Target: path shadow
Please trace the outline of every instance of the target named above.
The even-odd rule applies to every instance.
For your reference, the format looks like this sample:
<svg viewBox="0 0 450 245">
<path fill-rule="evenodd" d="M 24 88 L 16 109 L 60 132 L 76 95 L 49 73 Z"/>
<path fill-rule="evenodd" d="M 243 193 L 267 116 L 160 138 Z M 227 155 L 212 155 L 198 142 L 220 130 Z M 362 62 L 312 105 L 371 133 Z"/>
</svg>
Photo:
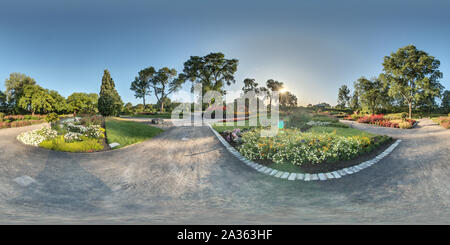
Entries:
<svg viewBox="0 0 450 245">
<path fill-rule="evenodd" d="M 60 211 L 67 212 L 93 212 L 98 211 L 100 207 L 95 204 L 104 200 L 104 197 L 112 193 L 112 190 L 101 180 L 84 169 L 76 162 L 79 161 L 78 156 L 70 156 L 64 153 L 58 152 L 50 152 L 47 159 L 44 169 L 35 177 L 36 183 L 31 184 L 23 189 L 17 197 L 8 201 L 9 204 L 16 206 L 20 205 L 38 209 L 43 212 L 51 213 Z"/>
</svg>

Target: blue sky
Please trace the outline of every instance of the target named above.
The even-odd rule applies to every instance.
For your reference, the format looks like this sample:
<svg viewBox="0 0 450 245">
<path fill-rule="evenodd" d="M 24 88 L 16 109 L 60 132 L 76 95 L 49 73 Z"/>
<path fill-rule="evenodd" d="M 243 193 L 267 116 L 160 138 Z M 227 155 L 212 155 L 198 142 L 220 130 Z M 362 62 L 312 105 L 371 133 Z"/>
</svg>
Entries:
<svg viewBox="0 0 450 245">
<path fill-rule="evenodd" d="M 222 52 L 229 58 L 240 59 L 235 83 L 227 90 L 240 90 L 244 77 L 254 78 L 261 84 L 270 79 L 282 81 L 299 99 L 300 104 L 324 102 L 336 104 L 338 86 L 345 84 L 352 86 L 353 82 L 361 76 L 371 77 L 379 74 L 382 70 L 383 57 L 403 46 L 413 44 L 439 59 L 444 77 L 440 82 L 450 90 L 450 16 L 450 3 L 446 1 L 272 1 L 199 0 L 133 1 L 108 0 L 100 1 L 26 1 L 22 0 L 4 1 L 0 1 L 0 79 L 4 80 L 13 72 L 21 72 L 33 77 L 43 87 L 56 90 L 66 97 L 74 92 L 99 92 L 103 69 L 109 69 L 124 102 L 141 103 L 128 88 L 140 69 L 150 66 L 157 68 L 165 66 L 181 71 L 184 63 L 191 55 L 205 55 L 211 52 Z M 150 96 L 149 100 L 155 103 L 155 96 Z M 3 82 L 0 89 L 4 90 Z"/>
</svg>

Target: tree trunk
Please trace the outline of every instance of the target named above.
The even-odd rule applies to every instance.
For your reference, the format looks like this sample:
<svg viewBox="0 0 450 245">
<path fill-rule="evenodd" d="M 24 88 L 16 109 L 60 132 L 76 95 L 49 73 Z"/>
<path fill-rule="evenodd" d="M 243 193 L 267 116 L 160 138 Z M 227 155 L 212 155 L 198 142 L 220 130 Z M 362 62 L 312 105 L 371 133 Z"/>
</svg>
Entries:
<svg viewBox="0 0 450 245">
<path fill-rule="evenodd" d="M 144 94 L 143 99 L 144 111 L 145 109 L 145 104 L 146 106 L 145 101 L 145 95 Z"/>
<path fill-rule="evenodd" d="M 410 102 L 408 103 L 409 107 L 409 119 L 413 118 L 412 117 L 412 102 Z"/>
<path fill-rule="evenodd" d="M 32 111 L 32 116 L 36 115 L 35 114 L 35 111 L 33 109 Z"/>
<path fill-rule="evenodd" d="M 163 113 L 164 107 L 164 103 L 165 102 L 161 101 L 160 113 Z"/>
</svg>

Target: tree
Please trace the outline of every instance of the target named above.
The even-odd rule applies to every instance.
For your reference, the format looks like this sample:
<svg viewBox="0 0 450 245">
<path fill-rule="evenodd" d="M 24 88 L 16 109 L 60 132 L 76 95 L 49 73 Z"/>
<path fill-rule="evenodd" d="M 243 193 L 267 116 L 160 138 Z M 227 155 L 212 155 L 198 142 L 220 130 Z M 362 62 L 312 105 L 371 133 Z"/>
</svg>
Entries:
<svg viewBox="0 0 450 245">
<path fill-rule="evenodd" d="M 6 112 L 7 110 L 7 99 L 6 94 L 1 91 L 0 92 L 0 112 Z"/>
<path fill-rule="evenodd" d="M 360 109 L 360 107 L 359 96 L 358 91 L 355 90 L 353 93 L 353 95 L 350 100 L 350 108 L 354 111 L 356 111 Z"/>
<path fill-rule="evenodd" d="M 281 90 L 284 86 L 283 82 L 279 82 L 272 79 L 268 79 L 266 83 L 267 89 L 267 94 L 269 97 L 269 108 L 271 108 L 272 104 L 273 92 L 277 92 Z"/>
<path fill-rule="evenodd" d="M 36 112 L 41 113 L 46 113 L 53 112 L 54 108 L 55 101 L 50 94 L 48 90 L 44 89 L 38 85 L 27 85 L 23 87 L 22 94 L 18 102 L 18 106 L 22 109 L 29 111 L 34 115 Z"/>
<path fill-rule="evenodd" d="M 381 91 L 382 91 L 382 83 L 380 79 L 376 78 L 372 78 L 372 80 L 369 80 L 364 77 L 360 77 L 355 84 L 355 88 L 358 94 L 361 101 L 361 104 L 373 114 L 375 114 L 380 105 L 383 98 Z"/>
<path fill-rule="evenodd" d="M 98 109 L 102 116 L 117 116 L 120 112 L 122 108 L 123 103 L 116 89 L 115 90 L 115 85 L 113 80 L 108 70 L 104 69 L 104 74 L 102 78 L 102 82 L 99 99 L 98 100 Z"/>
<path fill-rule="evenodd" d="M 438 79 L 442 78 L 442 74 L 438 69 L 440 65 L 440 61 L 423 51 L 419 50 L 414 45 L 409 45 L 399 49 L 396 53 L 384 57 L 383 67 L 384 73 L 382 76 L 383 80 L 391 86 L 388 92 L 391 97 L 402 97 L 408 105 L 409 109 L 409 118 L 411 118 L 413 105 L 415 103 L 419 100 L 421 96 L 431 96 L 433 99 L 440 96 L 443 86 L 439 83 Z"/>
<path fill-rule="evenodd" d="M 338 101 L 337 101 L 339 106 L 343 109 L 349 104 L 350 98 L 350 92 L 349 88 L 345 85 L 343 85 L 339 88 L 338 97 Z"/>
<path fill-rule="evenodd" d="M 280 96 L 280 105 L 284 107 L 295 107 L 297 106 L 297 102 L 298 100 L 296 96 L 288 91 L 287 92 L 281 93 Z"/>
<path fill-rule="evenodd" d="M 150 67 L 144 69 L 140 71 L 138 75 L 135 79 L 131 84 L 130 90 L 134 91 L 135 93 L 135 97 L 137 98 L 141 98 L 143 99 L 143 103 L 144 107 L 146 105 L 145 101 L 145 97 L 146 95 L 150 95 L 151 92 L 150 87 L 150 82 L 153 77 L 155 73 L 155 69 L 154 68 L 150 66 Z"/>
<path fill-rule="evenodd" d="M 150 81 L 150 86 L 153 88 L 156 99 L 157 97 L 157 102 L 160 106 L 160 112 L 162 113 L 164 110 L 164 106 L 165 102 L 170 94 L 180 89 L 182 85 L 185 81 L 179 77 L 176 77 L 177 73 L 175 69 L 171 69 L 164 67 L 160 69 Z"/>
<path fill-rule="evenodd" d="M 195 84 L 202 84 L 202 95 L 211 90 L 217 91 L 224 95 L 223 86 L 235 83 L 234 74 L 237 70 L 238 63 L 238 59 L 225 59 L 224 54 L 220 53 L 211 53 L 203 57 L 195 56 L 191 56 L 190 59 L 185 62 L 183 72 L 179 78 L 183 80 L 188 80 L 192 82 L 192 91 Z"/>
<path fill-rule="evenodd" d="M 56 91 L 55 90 L 51 90 L 50 89 L 49 94 L 53 99 L 54 103 L 53 104 L 53 112 L 57 113 L 58 114 L 62 114 L 68 111 L 69 108 L 67 103 L 66 99 L 62 96 Z"/>
<path fill-rule="evenodd" d="M 443 94 L 441 103 L 441 107 L 444 113 L 449 113 L 450 111 L 450 92 L 449 90 L 445 90 Z"/>
<path fill-rule="evenodd" d="M 86 94 L 88 93 L 73 93 L 67 98 L 68 110 L 74 113 L 75 116 L 78 112 L 89 114 L 95 114 L 97 111 L 98 95 L 94 93 Z"/>
<path fill-rule="evenodd" d="M 255 79 L 246 78 L 243 82 L 244 83 L 244 87 L 242 89 L 244 93 L 246 93 L 250 91 L 255 91 L 253 92 L 258 93 L 259 89 L 258 88 L 258 83 L 255 82 Z"/>
<path fill-rule="evenodd" d="M 7 100 L 10 107 L 14 112 L 19 113 L 21 108 L 18 104 L 20 99 L 23 95 L 24 91 L 24 87 L 28 85 L 35 85 L 36 81 L 32 78 L 24 74 L 20 73 L 11 73 L 8 79 L 6 79 L 5 83 Z"/>
</svg>

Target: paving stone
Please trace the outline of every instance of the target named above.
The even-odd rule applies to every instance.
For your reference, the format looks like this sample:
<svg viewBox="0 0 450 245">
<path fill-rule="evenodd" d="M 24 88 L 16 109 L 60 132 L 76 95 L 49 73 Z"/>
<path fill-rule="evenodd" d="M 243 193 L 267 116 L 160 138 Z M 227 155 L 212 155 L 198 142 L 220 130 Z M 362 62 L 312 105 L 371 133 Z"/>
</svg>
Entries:
<svg viewBox="0 0 450 245">
<path fill-rule="evenodd" d="M 259 168 L 258 170 L 259 172 L 263 172 L 268 168 L 266 167 L 261 167 L 263 168 Z"/>
<path fill-rule="evenodd" d="M 280 171 L 274 175 L 276 176 L 274 177 L 278 177 L 278 178 L 282 176 L 284 173 L 285 172 Z"/>
<path fill-rule="evenodd" d="M 258 170 L 263 167 L 262 165 L 258 164 L 255 165 L 257 166 L 253 167 L 257 170 Z"/>
<path fill-rule="evenodd" d="M 268 168 L 262 173 L 267 174 L 268 174 L 274 169 Z"/>
<path fill-rule="evenodd" d="M 319 173 L 318 176 L 321 181 L 323 181 L 327 179 L 323 173 Z"/>
<path fill-rule="evenodd" d="M 288 180 L 295 180 L 296 178 L 296 174 L 295 173 L 291 173 L 288 178 Z"/>
<path fill-rule="evenodd" d="M 317 174 L 311 174 L 311 180 L 318 180 L 319 178 Z"/>
<path fill-rule="evenodd" d="M 353 174 L 354 172 L 349 168 L 344 168 L 343 170 L 348 174 Z"/>
<path fill-rule="evenodd" d="M 337 171 L 334 171 L 330 173 L 333 174 L 335 178 L 341 178 L 341 176 Z"/>
<path fill-rule="evenodd" d="M 327 173 L 325 174 L 328 179 L 333 179 L 334 177 L 331 173 Z"/>
<path fill-rule="evenodd" d="M 296 178 L 296 179 L 301 180 L 305 179 L 304 178 L 304 174 L 300 173 L 297 173 Z"/>
<path fill-rule="evenodd" d="M 306 181 L 310 181 L 311 180 L 310 177 L 311 177 L 309 173 L 307 173 L 306 175 L 305 173 L 304 180 Z"/>
<path fill-rule="evenodd" d="M 342 176 L 347 175 L 347 171 L 346 173 L 345 171 L 341 169 L 342 170 L 337 170 L 338 173 Z"/>
<path fill-rule="evenodd" d="M 271 176 L 276 175 L 278 172 L 278 170 L 274 170 L 274 169 L 268 174 Z"/>
<path fill-rule="evenodd" d="M 286 172 L 284 172 L 282 176 L 280 178 L 284 179 L 288 178 L 288 177 L 290 173 Z"/>
</svg>

